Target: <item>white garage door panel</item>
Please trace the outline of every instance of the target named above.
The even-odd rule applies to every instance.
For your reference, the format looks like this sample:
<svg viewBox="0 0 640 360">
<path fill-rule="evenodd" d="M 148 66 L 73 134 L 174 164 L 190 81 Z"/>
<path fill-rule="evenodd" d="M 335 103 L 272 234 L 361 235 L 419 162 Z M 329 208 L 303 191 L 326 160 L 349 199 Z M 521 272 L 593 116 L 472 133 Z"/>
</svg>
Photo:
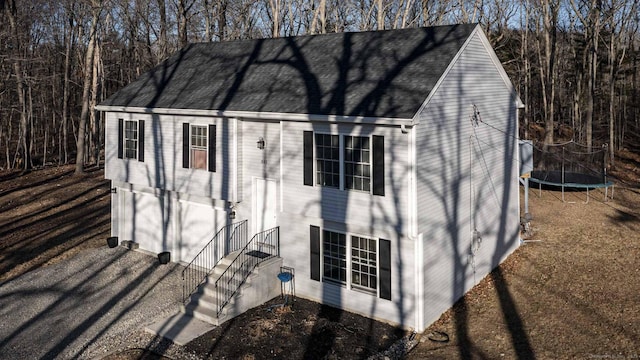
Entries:
<svg viewBox="0 0 640 360">
<path fill-rule="evenodd" d="M 124 240 L 132 240 L 139 244 L 140 248 L 157 254 L 170 248 L 170 240 L 168 236 L 169 224 L 168 220 L 163 217 L 163 205 L 160 198 L 150 194 L 124 192 L 125 203 L 124 212 Z"/>
<path fill-rule="evenodd" d="M 180 201 L 179 212 L 180 216 L 178 245 L 176 250 L 179 260 L 186 262 L 190 262 L 200 251 L 215 235 L 221 228 L 225 226 L 227 217 L 225 211 L 218 210 L 210 206 L 182 201 Z M 220 256 L 220 249 L 212 249 L 214 257 Z"/>
</svg>

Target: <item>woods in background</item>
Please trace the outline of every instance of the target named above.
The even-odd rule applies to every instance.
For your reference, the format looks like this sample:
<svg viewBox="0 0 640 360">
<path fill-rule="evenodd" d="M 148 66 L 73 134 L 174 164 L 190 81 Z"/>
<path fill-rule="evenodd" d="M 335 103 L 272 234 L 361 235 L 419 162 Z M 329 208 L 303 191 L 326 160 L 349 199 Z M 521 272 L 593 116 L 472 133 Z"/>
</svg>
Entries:
<svg viewBox="0 0 640 360">
<path fill-rule="evenodd" d="M 626 146 L 640 152 L 639 44 L 640 8 L 635 0 L 257 0 L 0 0 L 0 169 L 21 168 L 75 162 L 77 174 L 83 172 L 85 167 L 99 164 L 104 142 L 103 121 L 93 107 L 102 100 L 189 43 L 353 31 L 376 30 L 475 22 L 484 28 L 526 107 L 521 113 L 521 137 L 538 139 L 548 143 L 568 138 L 593 146 L 608 145 L 613 162 L 614 151 Z"/>
</svg>

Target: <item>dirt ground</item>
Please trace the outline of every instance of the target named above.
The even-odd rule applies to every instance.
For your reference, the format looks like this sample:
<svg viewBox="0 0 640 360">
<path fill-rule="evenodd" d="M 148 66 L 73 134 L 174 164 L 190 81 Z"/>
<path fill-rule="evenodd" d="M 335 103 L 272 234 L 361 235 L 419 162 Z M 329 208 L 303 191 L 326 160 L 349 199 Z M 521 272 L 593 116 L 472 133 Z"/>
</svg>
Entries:
<svg viewBox="0 0 640 360">
<path fill-rule="evenodd" d="M 530 190 L 530 211 L 533 215 L 532 234 L 527 242 L 428 329 L 418 336 L 420 343 L 408 354 L 409 359 L 580 358 L 640 358 L 640 308 L 637 304 L 640 277 L 640 156 L 623 152 L 617 163 L 615 197 L 605 203 L 603 191 L 591 191 L 589 203 L 585 204 L 586 192 L 566 192 L 566 202 L 562 202 L 560 192 L 552 190 Z M 103 246 L 109 233 L 109 185 L 99 169 L 78 178 L 72 175 L 73 167 L 59 167 L 27 173 L 0 173 L 0 283 L 33 269 L 79 253 L 85 248 Z M 365 358 L 388 347 L 405 334 L 397 328 L 301 299 L 291 309 L 267 311 L 270 304 L 250 311 L 188 344 L 186 350 L 211 358 L 252 359 L 277 358 Z M 108 359 L 163 359 L 161 355 L 138 349 L 112 355 Z"/>
</svg>

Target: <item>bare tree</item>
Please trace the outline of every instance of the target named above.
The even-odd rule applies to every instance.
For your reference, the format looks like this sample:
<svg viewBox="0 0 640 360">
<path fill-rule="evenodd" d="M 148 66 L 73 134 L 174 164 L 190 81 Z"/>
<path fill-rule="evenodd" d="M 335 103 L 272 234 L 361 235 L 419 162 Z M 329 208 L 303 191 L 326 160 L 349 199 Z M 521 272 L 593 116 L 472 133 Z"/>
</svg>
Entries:
<svg viewBox="0 0 640 360">
<path fill-rule="evenodd" d="M 91 5 L 91 12 L 92 16 L 90 26 L 90 30 L 88 35 L 89 41 L 85 56 L 82 101 L 82 108 L 78 128 L 76 164 L 75 169 L 75 174 L 80 174 L 84 173 L 85 157 L 86 151 L 85 146 L 87 122 L 90 109 L 90 93 L 92 82 L 94 55 L 97 39 L 97 33 L 98 23 L 103 4 L 101 0 L 92 0 Z"/>
<path fill-rule="evenodd" d="M 544 122 L 545 126 L 544 141 L 545 145 L 552 144 L 554 140 L 555 108 L 556 83 L 557 45 L 557 31 L 559 7 L 559 0 L 541 0 L 536 4 L 538 5 L 537 12 L 533 14 L 537 19 L 536 23 L 538 36 L 536 41 L 539 64 L 539 72 L 540 78 L 542 103 L 544 108 Z"/>
<path fill-rule="evenodd" d="M 31 133 L 28 126 L 27 111 L 27 106 L 25 94 L 25 82 L 22 65 L 22 38 L 19 30 L 18 17 L 18 11 L 15 0 L 7 0 L 3 4 L 5 14 L 8 20 L 10 29 L 10 39 L 11 43 L 8 48 L 13 49 L 13 70 L 16 81 L 16 89 L 18 97 L 18 102 L 20 117 L 20 140 L 22 156 L 21 160 L 23 164 L 24 169 L 27 170 L 31 168 Z"/>
</svg>

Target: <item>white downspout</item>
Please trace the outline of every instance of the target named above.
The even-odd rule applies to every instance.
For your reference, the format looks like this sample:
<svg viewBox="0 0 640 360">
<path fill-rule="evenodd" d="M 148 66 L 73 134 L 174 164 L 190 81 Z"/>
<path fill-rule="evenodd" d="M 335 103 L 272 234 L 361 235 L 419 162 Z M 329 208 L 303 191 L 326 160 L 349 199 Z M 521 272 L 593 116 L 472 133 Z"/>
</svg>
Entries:
<svg viewBox="0 0 640 360">
<path fill-rule="evenodd" d="M 416 172 L 416 139 L 415 126 L 408 128 L 403 123 L 400 127 L 402 134 L 407 134 L 408 150 L 407 168 L 408 178 L 408 190 L 407 194 L 408 198 L 408 240 L 414 243 L 414 288 L 415 290 L 414 299 L 416 306 L 414 326 L 417 331 L 422 331 L 424 324 L 424 305 L 422 300 L 424 297 L 423 283 L 424 285 L 423 262 L 423 250 L 422 237 L 417 234 L 417 195 Z"/>
</svg>

